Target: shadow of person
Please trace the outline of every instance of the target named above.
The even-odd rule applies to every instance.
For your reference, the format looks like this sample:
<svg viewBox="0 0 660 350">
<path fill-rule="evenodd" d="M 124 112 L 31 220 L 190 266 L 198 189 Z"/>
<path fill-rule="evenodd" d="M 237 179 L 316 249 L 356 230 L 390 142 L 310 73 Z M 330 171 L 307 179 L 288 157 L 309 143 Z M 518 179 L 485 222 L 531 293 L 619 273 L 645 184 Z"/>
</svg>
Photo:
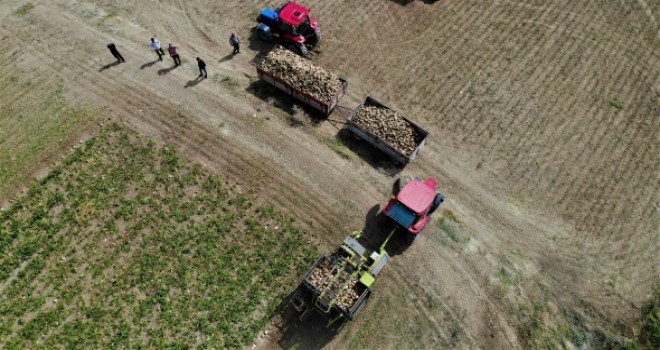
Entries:
<svg viewBox="0 0 660 350">
<path fill-rule="evenodd" d="M 158 62 L 160 61 L 158 59 L 153 61 L 145 63 L 139 67 L 141 68 L 139 69 L 144 69 L 152 66 Z"/>
<path fill-rule="evenodd" d="M 101 72 L 112 67 L 117 65 L 121 63 L 120 61 L 117 61 L 110 63 L 103 66 L 99 69 L 99 72 Z"/>
<path fill-rule="evenodd" d="M 230 60 L 234 58 L 237 55 L 232 53 L 233 54 L 229 54 L 221 58 L 218 62 L 218 63 L 222 63 Z"/>
<path fill-rule="evenodd" d="M 196 79 L 188 81 L 185 85 L 184 88 L 187 88 L 192 87 L 198 84 L 203 80 L 205 79 L 205 78 L 198 76 Z"/>
<path fill-rule="evenodd" d="M 403 170 L 405 166 L 404 164 L 397 164 L 391 157 L 375 147 L 373 145 L 357 136 L 346 127 L 344 127 L 337 133 L 336 137 L 349 149 L 358 155 L 358 156 L 380 172 L 388 176 L 395 176 Z"/>
<path fill-rule="evenodd" d="M 170 67 L 158 70 L 158 75 L 163 75 L 167 74 L 178 67 L 178 65 L 174 64 L 176 65 L 174 65 Z"/>
</svg>

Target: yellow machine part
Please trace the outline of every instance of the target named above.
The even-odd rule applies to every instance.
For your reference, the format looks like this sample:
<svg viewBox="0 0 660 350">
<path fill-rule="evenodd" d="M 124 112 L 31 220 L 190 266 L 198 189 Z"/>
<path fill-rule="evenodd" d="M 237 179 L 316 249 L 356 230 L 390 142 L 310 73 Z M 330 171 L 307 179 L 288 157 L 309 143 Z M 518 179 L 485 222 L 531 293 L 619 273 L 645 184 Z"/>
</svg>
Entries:
<svg viewBox="0 0 660 350">
<path fill-rule="evenodd" d="M 367 287 L 370 287 L 373 283 L 375 280 L 375 279 L 372 275 L 367 272 L 364 272 L 360 278 L 360 282 Z"/>
</svg>

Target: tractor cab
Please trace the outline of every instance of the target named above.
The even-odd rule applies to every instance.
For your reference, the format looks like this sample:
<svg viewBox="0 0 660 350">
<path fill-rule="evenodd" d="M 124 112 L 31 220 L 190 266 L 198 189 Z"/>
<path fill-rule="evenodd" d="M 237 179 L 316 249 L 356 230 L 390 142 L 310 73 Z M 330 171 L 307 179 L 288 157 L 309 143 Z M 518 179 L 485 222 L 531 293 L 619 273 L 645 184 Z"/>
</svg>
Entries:
<svg viewBox="0 0 660 350">
<path fill-rule="evenodd" d="M 287 2 L 283 6 L 273 9 L 267 8 L 263 9 L 257 19 L 258 24 L 257 29 L 259 37 L 267 41 L 271 40 L 276 35 L 283 43 L 285 47 L 303 56 L 304 56 L 317 45 L 320 39 L 320 28 L 319 24 L 314 18 L 309 15 L 309 9 L 299 4 L 292 2 Z"/>
<path fill-rule="evenodd" d="M 390 199 L 383 210 L 383 214 L 390 218 L 416 238 L 422 231 L 426 225 L 430 220 L 430 216 L 444 201 L 444 194 L 436 193 L 437 183 L 434 179 L 430 179 L 423 181 L 417 178 L 410 182 Z"/>
</svg>

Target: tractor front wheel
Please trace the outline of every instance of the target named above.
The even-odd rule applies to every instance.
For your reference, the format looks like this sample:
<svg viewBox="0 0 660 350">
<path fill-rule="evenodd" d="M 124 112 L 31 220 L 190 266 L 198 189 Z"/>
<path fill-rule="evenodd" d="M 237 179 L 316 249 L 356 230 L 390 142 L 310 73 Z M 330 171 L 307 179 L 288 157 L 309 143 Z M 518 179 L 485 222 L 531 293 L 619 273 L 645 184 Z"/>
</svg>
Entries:
<svg viewBox="0 0 660 350">
<path fill-rule="evenodd" d="M 262 23 L 260 23 L 257 27 L 257 33 L 260 39 L 264 40 L 265 41 L 269 41 L 271 40 L 273 35 L 271 29 L 266 25 Z"/>
</svg>

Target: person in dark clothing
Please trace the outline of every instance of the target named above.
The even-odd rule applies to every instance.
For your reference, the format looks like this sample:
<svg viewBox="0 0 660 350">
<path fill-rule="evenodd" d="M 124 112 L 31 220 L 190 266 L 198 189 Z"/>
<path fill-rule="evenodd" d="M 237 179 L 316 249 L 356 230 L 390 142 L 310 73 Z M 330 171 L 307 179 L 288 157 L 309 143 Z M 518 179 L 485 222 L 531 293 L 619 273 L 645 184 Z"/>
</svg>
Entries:
<svg viewBox="0 0 660 350">
<path fill-rule="evenodd" d="M 168 48 L 168 52 L 173 60 L 176 66 L 180 66 L 181 64 L 181 62 L 179 54 L 177 52 L 177 47 L 170 43 Z"/>
<path fill-rule="evenodd" d="M 116 58 L 118 62 L 126 62 L 122 55 L 119 53 L 114 43 L 111 43 L 107 45 L 107 47 L 115 58 Z"/>
<path fill-rule="evenodd" d="M 209 77 L 208 76 L 206 69 L 206 64 L 201 58 L 197 57 L 196 60 L 197 60 L 200 73 L 198 78 L 204 77 L 205 78 Z"/>
<path fill-rule="evenodd" d="M 240 40 L 237 35 L 233 32 L 232 32 L 230 36 L 229 43 L 233 46 L 234 50 L 233 49 L 233 54 L 237 54 L 240 53 Z"/>
</svg>

